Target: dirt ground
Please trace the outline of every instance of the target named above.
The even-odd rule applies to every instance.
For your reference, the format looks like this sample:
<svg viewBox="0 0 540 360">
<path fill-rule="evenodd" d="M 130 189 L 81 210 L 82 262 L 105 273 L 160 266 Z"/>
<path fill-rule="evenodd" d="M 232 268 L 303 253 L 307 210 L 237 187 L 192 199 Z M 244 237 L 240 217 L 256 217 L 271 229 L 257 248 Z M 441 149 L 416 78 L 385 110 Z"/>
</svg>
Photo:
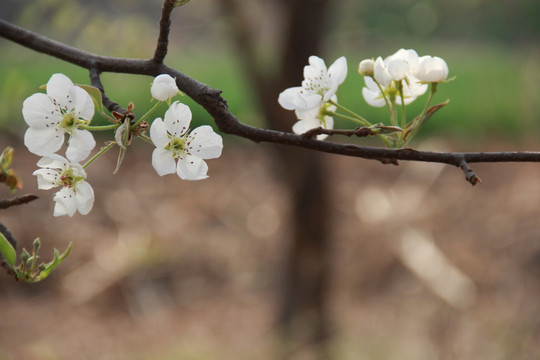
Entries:
<svg viewBox="0 0 540 360">
<path fill-rule="evenodd" d="M 65 264 L 43 283 L 31 285 L 16 283 L 4 273 L 0 273 L 0 360 L 99 359 L 263 359 L 276 359 L 276 342 L 272 332 L 283 259 L 288 243 L 289 195 L 279 182 L 266 145 L 244 147 L 226 146 L 221 159 L 209 161 L 209 180 L 185 183 L 173 175 L 159 178 L 150 165 L 151 146 L 135 146 L 118 175 L 112 175 L 116 155 L 112 152 L 88 168 L 89 180 L 97 195 L 93 211 L 87 216 L 76 215 L 72 218 L 53 218 L 53 191 L 38 191 L 32 174 L 38 159 L 16 143 L 15 169 L 23 176 L 25 192 L 38 194 L 41 198 L 30 204 L 2 211 L 1 220 L 26 249 L 30 248 L 32 240 L 39 236 L 43 242 L 42 257 L 48 260 L 54 247 L 62 251 L 72 240 L 75 248 Z M 472 166 L 484 182 L 472 188 L 458 168 L 434 164 L 404 163 L 397 167 L 372 161 L 325 155 L 332 187 L 333 211 L 333 279 L 329 305 L 332 321 L 332 353 L 335 359 L 455 360 L 540 359 L 540 166 L 536 164 L 479 164 Z M 295 358 L 303 360 L 311 345 L 305 344 Z M 511 150 L 516 146 L 498 144 L 490 150 Z M 425 149 L 443 148 L 441 144 L 423 144 Z M 0 198 L 11 197 L 7 189 L 0 189 Z M 470 150 L 454 145 L 453 150 Z"/>
</svg>

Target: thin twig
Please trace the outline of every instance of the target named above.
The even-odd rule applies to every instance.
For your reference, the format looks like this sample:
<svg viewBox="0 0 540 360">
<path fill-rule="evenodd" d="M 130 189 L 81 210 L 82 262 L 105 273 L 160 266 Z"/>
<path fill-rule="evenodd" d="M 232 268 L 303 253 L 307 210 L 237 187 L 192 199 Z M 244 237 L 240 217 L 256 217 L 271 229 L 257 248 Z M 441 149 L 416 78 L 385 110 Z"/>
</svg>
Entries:
<svg viewBox="0 0 540 360">
<path fill-rule="evenodd" d="M 163 5 L 161 18 L 160 21 L 160 30 L 154 55 L 152 60 L 156 63 L 162 64 L 165 57 L 168 51 L 168 46 L 169 42 L 168 38 L 170 30 L 171 23 L 170 16 L 174 8 L 174 0 L 165 0 Z"/>
<path fill-rule="evenodd" d="M 8 241 L 12 246 L 15 250 L 17 246 L 17 242 L 8 229 L 0 222 L 0 232 Z M 14 272 L 5 260 L 1 253 L 0 254 L 0 265 L 5 269 L 8 274 L 14 277 L 17 279 L 16 273 Z"/>
<path fill-rule="evenodd" d="M 363 127 L 358 127 L 352 130 L 346 129 L 326 129 L 321 127 L 312 129 L 306 132 L 301 136 L 308 138 L 312 138 L 318 135 L 342 135 L 350 137 L 353 136 L 362 137 L 366 137 L 376 135 L 378 134 L 368 127 Z"/>
<path fill-rule="evenodd" d="M 409 149 L 393 149 L 318 141 L 300 135 L 272 130 L 253 127 L 240 122 L 233 114 L 228 111 L 227 101 L 221 95 L 221 91 L 212 88 L 176 70 L 154 60 L 145 60 L 109 57 L 89 53 L 69 46 L 47 38 L 41 35 L 16 26 L 0 19 L 0 36 L 33 50 L 44 53 L 90 70 L 101 72 L 112 72 L 156 76 L 160 74 L 168 74 L 175 78 L 179 89 L 201 105 L 213 118 L 217 126 L 222 132 L 242 137 L 257 142 L 267 142 L 300 147 L 323 152 L 375 160 L 396 164 L 397 160 L 443 163 L 461 167 L 463 161 L 467 163 L 480 162 L 540 162 L 540 152 L 494 152 L 486 153 L 482 152 L 464 153 L 420 151 Z"/>
<path fill-rule="evenodd" d="M 113 111 L 124 114 L 127 111 L 119 105 L 108 98 L 106 94 L 100 78 L 100 72 L 97 68 L 93 67 L 89 69 L 89 75 L 92 86 L 96 87 L 100 90 L 102 98 L 102 104 L 112 113 Z"/>
<path fill-rule="evenodd" d="M 466 180 L 474 186 L 475 185 L 479 183 L 482 183 L 482 181 L 475 173 L 470 167 L 465 159 L 463 159 L 460 163 L 459 167 L 462 169 L 465 175 Z"/>
<path fill-rule="evenodd" d="M 38 198 L 38 196 L 31 194 L 24 194 L 26 195 L 19 196 L 12 199 L 10 199 L 0 200 L 0 209 L 6 209 L 12 206 L 24 204 L 28 203 Z"/>
</svg>

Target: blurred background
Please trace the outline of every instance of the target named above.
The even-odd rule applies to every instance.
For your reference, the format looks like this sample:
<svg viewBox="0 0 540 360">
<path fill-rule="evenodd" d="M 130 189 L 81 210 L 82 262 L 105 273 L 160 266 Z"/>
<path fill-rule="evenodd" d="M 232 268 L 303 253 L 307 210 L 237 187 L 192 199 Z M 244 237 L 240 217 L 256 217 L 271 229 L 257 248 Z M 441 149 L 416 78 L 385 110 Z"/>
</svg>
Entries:
<svg viewBox="0 0 540 360">
<path fill-rule="evenodd" d="M 38 191 L 33 173 L 38 157 L 29 153 L 21 142 L 26 127 L 21 114 L 22 102 L 59 71 L 81 84 L 89 83 L 87 71 L 0 39 L 0 148 L 15 146 L 14 166 L 25 184 L 22 193 L 35 193 L 41 198 L 30 204 L 2 211 L 0 220 L 27 250 L 36 236 L 42 239 L 41 257 L 47 261 L 55 247 L 61 251 L 72 241 L 75 248 L 66 262 L 45 282 L 32 285 L 16 283 L 5 274 L 0 274 L 0 359 L 412 359 L 536 359 L 540 357 L 540 181 L 540 168 L 534 164 L 478 164 L 473 167 L 484 183 L 472 188 L 459 169 L 435 164 L 405 163 L 395 166 L 267 144 L 258 145 L 225 135 L 223 157 L 208 161 L 210 178 L 201 182 L 185 182 L 172 175 L 160 178 L 151 167 L 151 145 L 139 141 L 131 147 L 118 174 L 112 175 L 118 153 L 113 149 L 87 170 L 97 198 L 90 215 L 53 218 L 53 192 Z M 339 102 L 375 122 L 386 121 L 386 110 L 367 107 L 361 96 L 363 81 L 355 72 L 361 59 L 390 55 L 401 47 L 444 58 L 456 80 L 439 88 L 434 102 L 451 101 L 429 121 L 411 147 L 428 150 L 457 151 L 539 150 L 540 120 L 540 3 L 536 1 L 438 0 L 359 1 L 345 0 L 196 0 L 173 12 L 169 53 L 165 63 L 223 92 L 231 111 L 244 123 L 290 131 L 295 115 L 278 107 L 277 96 L 282 89 L 299 84 L 309 55 L 320 55 L 329 66 L 338 56 L 346 55 L 350 73 L 338 92 Z M 1 1 L 0 18 L 85 50 L 108 56 L 147 58 L 153 55 L 162 1 Z M 105 73 L 102 78 L 108 97 L 125 107 L 132 100 L 140 117 L 150 105 L 150 77 Z M 195 125 L 213 123 L 201 107 L 183 96 L 192 109 Z M 410 116 L 420 110 L 426 98 L 420 98 L 408 108 Z M 8 188 L 0 188 L 0 198 L 11 198 Z M 344 139 L 355 143 L 376 144 L 368 140 Z M 95 116 L 95 124 L 106 121 Z M 337 127 L 351 127 L 338 121 Z"/>
</svg>

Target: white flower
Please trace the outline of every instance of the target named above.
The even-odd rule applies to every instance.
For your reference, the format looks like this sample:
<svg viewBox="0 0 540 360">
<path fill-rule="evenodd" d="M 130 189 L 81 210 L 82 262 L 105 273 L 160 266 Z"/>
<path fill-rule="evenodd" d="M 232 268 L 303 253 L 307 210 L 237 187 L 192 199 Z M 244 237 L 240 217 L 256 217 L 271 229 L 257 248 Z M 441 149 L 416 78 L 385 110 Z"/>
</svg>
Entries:
<svg viewBox="0 0 540 360">
<path fill-rule="evenodd" d="M 446 80 L 448 75 L 449 71 L 448 67 L 446 63 L 441 57 L 424 56 L 419 59 L 419 64 L 418 69 L 416 73 L 416 77 L 421 81 L 426 82 L 440 82 Z"/>
<path fill-rule="evenodd" d="M 419 59 L 417 53 L 413 50 L 401 49 L 394 54 L 384 59 L 378 57 L 375 61 L 373 69 L 373 78 L 369 76 L 364 77 L 366 87 L 362 88 L 362 93 L 367 103 L 372 106 L 380 107 L 385 105 L 384 95 L 388 99 L 394 99 L 397 104 L 401 105 L 403 95 L 405 105 L 409 104 L 427 91 L 427 85 L 420 83 L 415 76 L 419 68 Z"/>
<path fill-rule="evenodd" d="M 365 76 L 373 76 L 374 74 L 374 61 L 371 59 L 365 59 L 365 60 L 360 61 L 358 71 L 360 75 Z"/>
<path fill-rule="evenodd" d="M 177 86 L 174 78 L 167 74 L 162 74 L 155 77 L 155 78 L 151 87 L 151 93 L 153 98 L 159 101 L 167 101 L 171 98 L 178 94 L 179 90 Z"/>
<path fill-rule="evenodd" d="M 280 93 L 278 100 L 279 104 L 284 108 L 288 110 L 298 110 L 303 111 L 321 107 L 326 102 L 335 94 L 339 85 L 343 83 L 347 73 L 347 65 L 345 57 L 341 57 L 334 62 L 328 70 L 323 60 L 315 55 L 309 58 L 309 65 L 304 67 L 304 79 L 302 86 L 289 88 Z"/>
<path fill-rule="evenodd" d="M 88 214 L 92 208 L 94 201 L 94 193 L 92 188 L 86 180 L 86 172 L 80 164 L 76 163 L 71 163 L 66 159 L 56 154 L 50 154 L 39 160 L 37 164 L 41 169 L 34 171 L 33 175 L 37 176 L 38 186 L 39 189 L 46 190 L 56 187 L 62 187 L 54 196 L 55 206 L 53 215 L 58 216 L 67 215 L 71 217 L 77 210 L 83 215 Z"/>
<path fill-rule="evenodd" d="M 321 127 L 325 129 L 333 129 L 334 125 L 334 121 L 333 117 L 326 114 L 328 112 L 333 112 L 336 110 L 336 106 L 326 103 L 321 105 L 321 107 L 308 110 L 296 110 L 296 114 L 299 120 L 299 121 L 294 124 L 292 129 L 295 134 L 303 134 L 312 129 Z M 317 140 L 323 140 L 329 136 L 325 134 L 321 134 L 316 137 Z M 337 103 L 337 96 L 334 95 L 331 100 Z"/>
<path fill-rule="evenodd" d="M 203 159 L 209 159 L 218 158 L 221 154 L 223 146 L 221 136 L 215 133 L 211 127 L 206 125 L 199 127 L 188 133 L 189 127 L 192 117 L 191 111 L 187 105 L 175 101 L 165 113 L 164 121 L 160 118 L 155 119 L 150 129 L 150 136 L 156 148 L 152 155 L 152 164 L 157 173 L 161 176 L 176 172 L 179 177 L 185 180 L 199 180 L 207 178 L 208 167 Z"/>
<path fill-rule="evenodd" d="M 24 142 L 30 152 L 42 156 L 54 153 L 63 145 L 65 132 L 70 135 L 66 156 L 70 161 L 77 162 L 84 160 L 95 146 L 95 141 L 91 133 L 87 130 L 79 129 L 79 126 L 89 124 L 94 114 L 94 102 L 88 93 L 80 87 L 74 85 L 68 77 L 62 74 L 53 74 L 47 84 L 46 89 L 47 94 L 39 93 L 33 94 L 24 101 L 22 111 L 24 119 L 29 126 L 24 137 Z"/>
</svg>

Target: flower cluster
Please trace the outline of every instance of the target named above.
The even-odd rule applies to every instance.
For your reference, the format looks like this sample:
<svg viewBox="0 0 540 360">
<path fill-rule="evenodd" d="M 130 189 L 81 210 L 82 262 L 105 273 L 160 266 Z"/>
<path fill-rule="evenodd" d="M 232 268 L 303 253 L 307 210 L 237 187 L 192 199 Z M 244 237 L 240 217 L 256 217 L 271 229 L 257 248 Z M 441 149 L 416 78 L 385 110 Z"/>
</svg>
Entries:
<svg viewBox="0 0 540 360">
<path fill-rule="evenodd" d="M 327 69 L 324 60 L 316 56 L 309 57 L 309 65 L 304 67 L 304 79 L 302 86 L 289 88 L 282 92 L 279 96 L 278 101 L 281 106 L 288 110 L 295 110 L 296 115 L 299 120 L 293 127 L 293 131 L 299 135 L 311 129 L 321 127 L 327 129 L 333 129 L 334 122 L 333 117 L 329 115 L 336 110 L 337 98 L 336 93 L 339 85 L 341 85 L 345 79 L 347 74 L 347 65 L 345 57 L 340 57 Z M 320 135 L 316 138 L 320 140 L 326 138 L 326 135 Z"/>
<path fill-rule="evenodd" d="M 129 105 L 125 114 L 113 113 L 114 118 L 104 115 L 114 124 L 101 126 L 90 126 L 95 110 L 95 105 L 99 105 L 101 99 L 94 99 L 82 86 L 75 85 L 68 77 L 62 74 L 53 74 L 46 85 L 46 94 L 40 93 L 33 94 L 24 101 L 22 111 L 24 119 L 29 127 L 25 133 L 24 142 L 29 151 L 42 157 L 36 165 L 40 168 L 33 173 L 37 178 L 38 188 L 44 190 L 60 188 L 54 196 L 54 216 L 73 216 L 77 211 L 84 216 L 91 211 L 94 201 L 94 192 L 87 180 L 86 167 L 116 144 L 120 147 L 119 165 L 124 151 L 134 135 L 153 143 L 156 147 L 152 156 L 152 165 L 160 176 L 176 172 L 180 178 L 187 180 L 198 180 L 207 178 L 208 167 L 204 159 L 218 158 L 221 154 L 223 146 L 221 136 L 215 133 L 210 126 L 201 126 L 191 131 L 189 130 L 192 115 L 188 106 L 178 102 L 170 103 L 172 98 L 180 93 L 175 80 L 170 75 L 162 74 L 155 78 L 150 89 L 153 98 L 158 101 L 152 109 L 135 122 L 132 112 L 133 104 Z M 89 157 L 96 144 L 90 131 L 114 129 L 114 139 L 83 165 L 79 164 Z M 156 118 L 152 124 L 149 139 L 144 133 L 148 128 L 148 124 L 145 120 L 163 101 L 171 105 L 165 114 L 164 119 Z M 68 143 L 65 157 L 56 154 L 62 147 L 67 133 Z M 87 86 L 84 88 L 95 90 L 100 97 L 98 89 Z"/>
<path fill-rule="evenodd" d="M 446 62 L 439 57 L 425 56 L 419 57 L 414 49 L 401 49 L 386 58 L 368 59 L 359 62 L 358 73 L 364 77 L 365 85 L 362 90 L 363 99 L 370 105 L 376 107 L 387 106 L 390 117 L 390 124 L 372 123 L 363 117 L 337 103 L 336 91 L 346 78 L 347 66 L 345 58 L 341 57 L 327 69 L 323 60 L 315 56 L 309 57 L 309 64 L 304 69 L 304 80 L 301 86 L 286 89 L 279 95 L 278 102 L 286 110 L 294 110 L 299 121 L 293 125 L 293 133 L 303 134 L 310 130 L 319 128 L 333 129 L 334 117 L 339 117 L 369 128 L 370 133 L 378 135 L 389 147 L 404 147 L 429 117 L 446 103 L 441 104 L 436 107 L 428 108 L 439 83 L 446 82 L 449 71 Z M 422 113 L 409 122 L 406 120 L 405 107 L 427 91 L 429 86 L 431 90 L 429 99 Z M 324 140 L 328 135 L 317 135 L 317 140 Z M 397 107 L 402 107 L 401 118 L 397 111 Z M 336 113 L 341 109 L 345 114 Z"/>
</svg>

